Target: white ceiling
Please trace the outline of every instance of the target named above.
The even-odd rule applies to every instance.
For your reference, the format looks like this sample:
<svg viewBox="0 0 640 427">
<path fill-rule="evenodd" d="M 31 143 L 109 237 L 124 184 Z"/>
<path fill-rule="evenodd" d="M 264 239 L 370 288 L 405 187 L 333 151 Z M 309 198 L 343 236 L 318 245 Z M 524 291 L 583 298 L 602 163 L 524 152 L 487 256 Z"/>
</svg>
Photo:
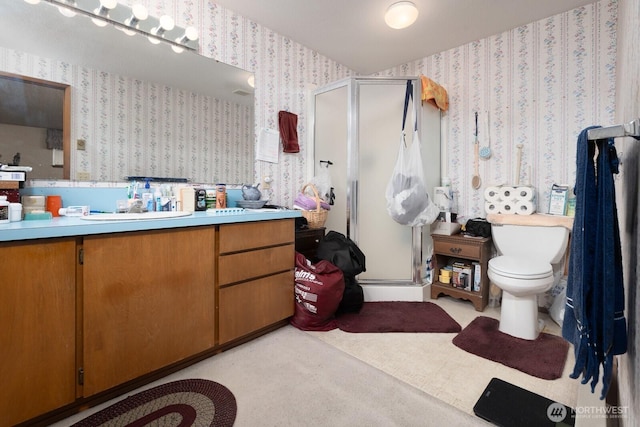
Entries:
<svg viewBox="0 0 640 427">
<path fill-rule="evenodd" d="M 374 73 L 478 40 L 591 3 L 596 0 L 413 0 L 420 12 L 417 22 L 407 29 L 393 30 L 384 24 L 384 14 L 388 6 L 398 0 L 213 0 L 218 4 L 322 54 L 331 59 L 363 75 Z"/>
</svg>

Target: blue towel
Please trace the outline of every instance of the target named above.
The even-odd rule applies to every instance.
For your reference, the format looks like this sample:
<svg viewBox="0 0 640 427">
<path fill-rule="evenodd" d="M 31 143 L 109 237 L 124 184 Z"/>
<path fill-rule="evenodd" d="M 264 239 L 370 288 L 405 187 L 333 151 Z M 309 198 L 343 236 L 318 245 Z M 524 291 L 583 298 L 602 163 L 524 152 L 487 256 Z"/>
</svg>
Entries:
<svg viewBox="0 0 640 427">
<path fill-rule="evenodd" d="M 620 241 L 613 174 L 618 172 L 618 159 L 613 140 L 588 141 L 587 132 L 591 127 L 581 131 L 577 142 L 576 195 L 576 209 L 573 228 L 567 288 L 567 300 L 562 333 L 564 338 L 574 345 L 576 363 L 571 378 L 577 378 L 582 374 L 582 384 L 591 381 L 592 393 L 598 383 L 601 365 L 603 370 L 601 400 L 606 396 L 611 382 L 613 369 L 613 355 L 626 353 L 627 343 L 626 321 L 624 315 L 624 293 Z M 597 151 L 597 160 L 593 161 Z"/>
</svg>

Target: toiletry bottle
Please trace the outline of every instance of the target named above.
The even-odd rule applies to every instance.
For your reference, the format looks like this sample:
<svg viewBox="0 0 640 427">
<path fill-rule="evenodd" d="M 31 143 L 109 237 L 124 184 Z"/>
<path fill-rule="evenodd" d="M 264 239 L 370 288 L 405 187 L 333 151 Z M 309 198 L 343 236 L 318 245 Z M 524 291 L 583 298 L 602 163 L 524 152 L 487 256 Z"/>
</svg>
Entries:
<svg viewBox="0 0 640 427">
<path fill-rule="evenodd" d="M 154 194 L 155 206 L 155 210 L 158 211 L 162 211 L 162 196 L 161 192 L 159 188 L 156 188 Z"/>
<path fill-rule="evenodd" d="M 144 190 L 142 194 L 143 203 L 149 213 L 155 210 L 155 202 L 153 198 L 153 193 L 150 187 L 150 183 L 148 178 L 145 182 Z"/>
<path fill-rule="evenodd" d="M 218 209 L 222 209 L 227 207 L 226 202 L 226 185 L 224 184 L 217 184 L 216 187 L 216 208 Z"/>
</svg>

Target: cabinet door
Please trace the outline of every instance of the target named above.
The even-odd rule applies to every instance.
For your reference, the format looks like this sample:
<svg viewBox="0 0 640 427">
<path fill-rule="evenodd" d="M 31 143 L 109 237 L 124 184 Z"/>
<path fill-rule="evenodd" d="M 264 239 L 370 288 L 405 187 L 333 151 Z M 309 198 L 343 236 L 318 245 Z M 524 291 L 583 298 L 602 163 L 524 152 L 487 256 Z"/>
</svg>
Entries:
<svg viewBox="0 0 640 427">
<path fill-rule="evenodd" d="M 76 394 L 76 322 L 75 286 L 76 280 L 76 243 L 74 239 L 53 239 L 26 243 L 0 243 L 0 268 L 2 279 L 0 290 L 0 376 L 2 383 L 0 390 L 0 426 L 13 425 L 74 402 Z"/>
<path fill-rule="evenodd" d="M 294 272 L 291 270 L 286 272 L 239 284 L 222 288 L 219 292 L 220 306 L 219 313 L 219 344 L 223 344 L 258 330 L 266 326 L 276 323 L 293 315 L 294 311 L 294 296 L 293 292 Z"/>
<path fill-rule="evenodd" d="M 115 234 L 104 236 L 88 237 L 84 238 L 83 295 L 84 358 L 84 395 L 89 396 L 169 365 L 213 347 L 215 342 L 214 227 L 199 227 L 168 230 Z"/>
</svg>

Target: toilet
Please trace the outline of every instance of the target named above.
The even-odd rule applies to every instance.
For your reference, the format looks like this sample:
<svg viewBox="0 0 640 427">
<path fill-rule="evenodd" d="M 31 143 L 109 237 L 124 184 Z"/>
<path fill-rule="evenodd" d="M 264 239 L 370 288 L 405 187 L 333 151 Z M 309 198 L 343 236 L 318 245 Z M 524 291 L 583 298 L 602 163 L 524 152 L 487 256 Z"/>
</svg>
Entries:
<svg viewBox="0 0 640 427">
<path fill-rule="evenodd" d="M 527 340 L 535 340 L 539 335 L 537 295 L 550 289 L 562 277 L 563 261 L 568 242 L 569 229 L 561 225 L 533 225 L 501 224 L 491 223 L 492 238 L 499 255 L 489 260 L 488 267 L 488 278 L 502 290 L 502 303 L 499 330 L 504 333 Z"/>
</svg>

